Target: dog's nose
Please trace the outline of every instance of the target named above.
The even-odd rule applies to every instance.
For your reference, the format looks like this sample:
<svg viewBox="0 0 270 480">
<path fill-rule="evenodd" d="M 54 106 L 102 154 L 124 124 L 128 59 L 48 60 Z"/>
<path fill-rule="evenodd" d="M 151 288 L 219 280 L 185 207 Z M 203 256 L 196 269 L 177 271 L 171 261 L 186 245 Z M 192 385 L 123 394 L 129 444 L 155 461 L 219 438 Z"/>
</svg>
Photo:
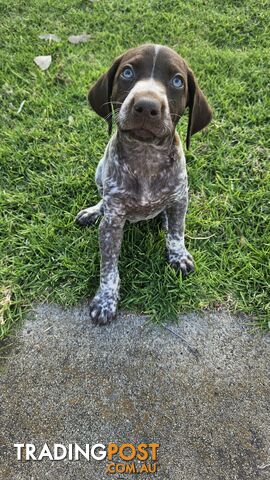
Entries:
<svg viewBox="0 0 270 480">
<path fill-rule="evenodd" d="M 133 106 L 134 110 L 137 114 L 142 116 L 146 116 L 150 118 L 159 118 L 161 115 L 161 106 L 159 101 L 145 97 L 142 97 L 136 101 Z"/>
</svg>

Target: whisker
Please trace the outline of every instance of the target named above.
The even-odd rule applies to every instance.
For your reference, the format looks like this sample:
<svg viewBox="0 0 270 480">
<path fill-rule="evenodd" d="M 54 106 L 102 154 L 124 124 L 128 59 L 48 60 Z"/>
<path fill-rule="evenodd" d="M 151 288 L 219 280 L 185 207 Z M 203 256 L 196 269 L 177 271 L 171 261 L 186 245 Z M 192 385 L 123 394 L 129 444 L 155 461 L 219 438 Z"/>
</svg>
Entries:
<svg viewBox="0 0 270 480">
<path fill-rule="evenodd" d="M 114 114 L 117 118 L 120 110 L 120 108 L 115 108 L 114 111 L 108 113 L 104 118 L 106 121 L 110 120 L 114 121 Z M 120 103 L 122 102 L 117 102 Z"/>
<path fill-rule="evenodd" d="M 110 116 L 111 118 L 113 114 L 112 113 L 111 111 L 109 114 L 104 117 L 104 118 L 106 121 L 110 119 Z"/>
<path fill-rule="evenodd" d="M 118 104 L 122 105 L 123 103 L 124 102 L 112 101 L 107 101 L 109 102 L 104 102 L 102 105 L 102 106 Z"/>
</svg>

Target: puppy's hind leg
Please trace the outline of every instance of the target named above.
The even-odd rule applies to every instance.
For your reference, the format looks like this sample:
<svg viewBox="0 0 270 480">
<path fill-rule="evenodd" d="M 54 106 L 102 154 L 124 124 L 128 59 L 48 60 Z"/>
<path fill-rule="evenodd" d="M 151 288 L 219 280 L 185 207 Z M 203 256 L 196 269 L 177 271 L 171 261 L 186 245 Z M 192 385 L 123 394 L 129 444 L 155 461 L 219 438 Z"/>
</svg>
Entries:
<svg viewBox="0 0 270 480">
<path fill-rule="evenodd" d="M 101 200 L 95 205 L 87 208 L 80 211 L 75 218 L 75 222 L 81 226 L 88 226 L 94 223 L 98 218 L 104 214 L 103 204 L 103 200 Z M 100 161 L 97 167 L 95 175 L 95 179 L 98 189 L 99 193 L 103 198 L 103 171 L 104 169 L 105 155 Z"/>
<path fill-rule="evenodd" d="M 167 213 L 165 208 L 159 215 L 160 225 L 161 223 L 161 227 L 166 233 L 168 230 L 168 218 Z"/>
<path fill-rule="evenodd" d="M 91 207 L 89 207 L 80 211 L 77 215 L 75 219 L 75 222 L 81 226 L 88 226 L 94 223 L 97 219 L 99 217 L 103 215 L 103 200 L 100 200 L 97 204 Z"/>
</svg>

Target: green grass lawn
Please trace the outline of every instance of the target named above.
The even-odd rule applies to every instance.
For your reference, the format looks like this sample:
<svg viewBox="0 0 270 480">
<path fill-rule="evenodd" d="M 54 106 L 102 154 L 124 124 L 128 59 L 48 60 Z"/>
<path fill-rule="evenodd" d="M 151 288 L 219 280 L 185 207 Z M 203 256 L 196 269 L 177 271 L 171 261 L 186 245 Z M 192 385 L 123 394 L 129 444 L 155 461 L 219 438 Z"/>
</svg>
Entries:
<svg viewBox="0 0 270 480">
<path fill-rule="evenodd" d="M 191 149 L 187 156 L 190 192 L 190 204 L 187 218 L 186 243 L 196 262 L 196 272 L 183 282 L 166 263 L 164 255 L 164 234 L 155 221 L 126 226 L 120 261 L 121 289 L 121 308 L 150 314 L 154 320 L 193 310 L 222 307 L 253 314 L 264 328 L 269 326 L 270 291 L 269 286 L 270 237 L 269 152 L 269 76 L 269 39 L 266 28 L 270 20 L 266 0 L 194 0 L 188 1 L 90 0 L 1 0 L 1 141 L 0 146 L 1 262 L 0 269 L 1 285 L 0 328 L 3 337 L 32 301 L 45 299 L 67 305 L 92 296 L 98 284 L 99 272 L 98 227 L 80 229 L 74 225 L 74 215 L 83 207 L 95 203 L 98 199 L 94 178 L 95 169 L 108 141 L 106 123 L 88 108 L 86 100 L 87 89 L 121 52 L 140 43 L 151 42 L 169 45 L 187 59 L 214 111 L 214 119 L 207 130 L 192 138 Z M 36 55 L 52 55 L 52 63 L 48 71 L 43 72 L 32 62 Z M 91 33 L 91 41 L 77 45 L 68 44 L 68 35 Z M 39 40 L 38 34 L 55 32 L 62 40 L 58 43 Z M 184 140 L 186 125 L 186 117 L 178 129 Z"/>
</svg>

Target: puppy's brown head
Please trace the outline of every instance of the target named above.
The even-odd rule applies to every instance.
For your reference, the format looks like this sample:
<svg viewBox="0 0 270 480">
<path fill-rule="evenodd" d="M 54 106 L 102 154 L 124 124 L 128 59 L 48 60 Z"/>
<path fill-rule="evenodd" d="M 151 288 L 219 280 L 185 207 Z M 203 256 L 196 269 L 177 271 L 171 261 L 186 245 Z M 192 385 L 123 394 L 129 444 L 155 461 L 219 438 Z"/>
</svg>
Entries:
<svg viewBox="0 0 270 480">
<path fill-rule="evenodd" d="M 116 59 L 108 71 L 100 77 L 90 90 L 88 96 L 90 104 L 96 113 L 108 121 L 110 132 L 112 125 L 112 106 L 116 113 L 116 122 L 119 129 L 140 140 L 151 141 L 155 138 L 161 138 L 173 134 L 176 125 L 187 107 L 189 111 L 188 131 L 186 140 L 187 148 L 190 144 L 190 137 L 208 125 L 212 117 L 212 112 L 206 99 L 199 87 L 192 71 L 178 54 L 168 47 L 150 44 L 131 49 Z"/>
</svg>

